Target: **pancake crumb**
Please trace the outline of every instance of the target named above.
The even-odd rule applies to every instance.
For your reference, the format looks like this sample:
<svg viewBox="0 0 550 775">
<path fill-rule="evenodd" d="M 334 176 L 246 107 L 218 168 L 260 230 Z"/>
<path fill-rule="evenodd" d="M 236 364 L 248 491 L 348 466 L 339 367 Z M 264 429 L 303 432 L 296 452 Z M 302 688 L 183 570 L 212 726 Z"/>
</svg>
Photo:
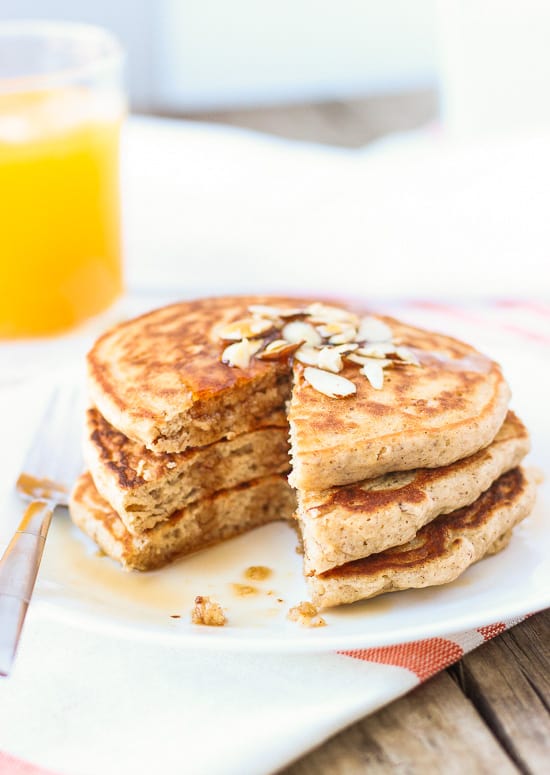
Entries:
<svg viewBox="0 0 550 775">
<path fill-rule="evenodd" d="M 301 601 L 298 605 L 291 608 L 288 613 L 287 618 L 304 626 L 309 627 L 317 627 L 326 626 L 326 620 L 319 615 L 319 611 L 310 601 Z"/>
<path fill-rule="evenodd" d="M 224 626 L 226 623 L 226 618 L 221 605 L 207 596 L 195 596 L 195 604 L 191 612 L 191 620 L 193 624 L 212 626 Z"/>
</svg>

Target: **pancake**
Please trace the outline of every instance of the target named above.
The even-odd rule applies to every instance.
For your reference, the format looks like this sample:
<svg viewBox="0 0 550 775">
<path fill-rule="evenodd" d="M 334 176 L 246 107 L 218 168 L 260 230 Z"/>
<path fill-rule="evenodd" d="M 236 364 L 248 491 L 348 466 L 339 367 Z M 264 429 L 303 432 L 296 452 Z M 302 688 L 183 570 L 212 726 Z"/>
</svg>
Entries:
<svg viewBox="0 0 550 775">
<path fill-rule="evenodd" d="M 126 568 L 144 571 L 159 568 L 179 557 L 217 543 L 278 519 L 290 519 L 295 508 L 295 497 L 284 476 L 276 475 L 264 477 L 215 494 L 174 513 L 171 517 L 139 535 L 129 533 L 118 515 L 99 494 L 89 473 L 85 473 L 79 478 L 72 493 L 69 507 L 72 520 L 85 533 L 110 557 Z"/>
<path fill-rule="evenodd" d="M 119 515 L 127 530 L 136 535 L 166 518 L 175 511 L 204 498 L 219 490 L 232 488 L 242 483 L 268 475 L 289 472 L 287 425 L 284 417 L 282 427 L 265 427 L 205 446 L 189 449 L 184 452 L 154 454 L 142 444 L 131 440 L 108 423 L 95 408 L 87 410 L 84 443 L 84 456 L 97 490 Z"/>
<path fill-rule="evenodd" d="M 298 515 L 304 546 L 304 568 L 306 573 L 321 573 L 335 567 L 410 541 L 420 528 L 441 514 L 445 514 L 472 503 L 503 473 L 519 464 L 529 450 L 529 437 L 526 429 L 514 413 L 510 412 L 495 439 L 489 446 L 466 458 L 443 467 L 386 474 L 376 478 L 323 491 L 300 491 L 298 499 Z"/>
<path fill-rule="evenodd" d="M 534 476 L 520 468 L 515 468 L 503 475 L 471 505 L 439 517 L 421 529 L 413 540 L 403 545 L 307 578 L 308 587 L 313 603 L 322 608 L 349 603 L 390 592 L 412 588 L 421 588 L 449 583 L 454 580 L 471 565 L 483 557 L 504 547 L 511 529 L 529 514 L 534 504 L 536 487 Z"/>
<path fill-rule="evenodd" d="M 283 411 L 290 394 L 290 370 L 288 362 L 252 360 L 247 369 L 232 368 L 220 361 L 224 346 L 216 332 L 220 326 L 246 316 L 248 304 L 270 301 L 261 297 L 220 297 L 184 302 L 161 308 L 112 328 L 97 341 L 88 355 L 88 383 L 91 400 L 108 422 L 127 436 L 156 452 L 178 452 L 190 447 L 207 445 L 229 436 L 250 431 L 262 426 L 269 415 Z"/>
<path fill-rule="evenodd" d="M 92 401 L 107 421 L 121 432 L 155 452 L 175 452 L 212 443 L 226 437 L 254 430 L 271 414 L 282 410 L 287 399 L 291 433 L 292 465 L 291 484 L 296 488 L 317 490 L 370 478 L 392 471 L 446 465 L 476 452 L 491 443 L 504 419 L 510 394 L 498 365 L 469 346 L 445 336 L 420 330 L 386 317 L 376 318 L 389 326 L 396 340 L 412 349 L 423 366 L 402 363 L 388 370 L 382 389 L 375 389 L 365 377 L 359 376 L 357 364 L 346 362 L 341 375 L 356 385 L 356 394 L 335 400 L 317 391 L 305 379 L 303 363 L 287 358 L 264 360 L 252 357 L 247 367 L 239 368 L 220 362 L 225 345 L 219 338 L 225 324 L 247 318 L 250 304 L 268 304 L 290 308 L 307 305 L 309 301 L 268 297 L 226 297 L 184 302 L 160 309 L 117 326 L 100 338 L 88 355 L 88 381 Z"/>
<path fill-rule="evenodd" d="M 446 336 L 421 330 L 387 317 L 378 317 L 390 327 L 395 338 L 415 352 L 422 366 L 402 365 L 388 370 L 381 389 L 375 390 L 367 379 L 357 377 L 356 366 L 348 363 L 340 374 L 356 383 L 357 393 L 349 398 L 336 400 L 316 392 L 304 377 L 304 366 L 295 364 L 292 398 L 289 407 L 292 459 L 291 485 L 299 489 L 322 490 L 335 485 L 352 483 L 391 472 L 446 465 L 470 455 L 491 443 L 505 418 L 510 392 L 498 365 L 468 345 Z"/>
</svg>

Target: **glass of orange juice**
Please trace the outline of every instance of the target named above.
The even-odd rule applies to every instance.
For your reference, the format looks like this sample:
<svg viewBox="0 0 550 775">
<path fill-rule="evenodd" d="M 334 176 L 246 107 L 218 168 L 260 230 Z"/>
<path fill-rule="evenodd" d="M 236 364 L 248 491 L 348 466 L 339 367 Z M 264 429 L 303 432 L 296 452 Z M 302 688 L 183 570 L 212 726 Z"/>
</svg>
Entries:
<svg viewBox="0 0 550 775">
<path fill-rule="evenodd" d="M 65 331 L 108 308 L 122 292 L 122 278 L 119 171 L 119 137 L 125 106 L 122 84 L 123 53 L 117 41 L 103 29 L 67 23 L 13 22 L 0 24 L 0 339 L 47 335 Z"/>
</svg>

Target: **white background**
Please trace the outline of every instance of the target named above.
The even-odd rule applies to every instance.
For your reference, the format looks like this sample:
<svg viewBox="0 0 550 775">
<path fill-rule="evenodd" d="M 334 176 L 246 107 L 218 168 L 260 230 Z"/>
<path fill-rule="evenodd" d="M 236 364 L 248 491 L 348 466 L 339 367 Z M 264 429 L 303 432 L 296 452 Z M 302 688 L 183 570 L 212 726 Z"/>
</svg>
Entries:
<svg viewBox="0 0 550 775">
<path fill-rule="evenodd" d="M 0 18 L 43 18 L 90 22 L 110 28 L 121 39 L 128 52 L 128 81 L 134 108 L 190 110 L 201 108 L 303 100 L 432 86 L 436 77 L 434 42 L 434 0 L 281 0 L 267 3 L 253 0 L 51 0 L 0 0 Z"/>
</svg>

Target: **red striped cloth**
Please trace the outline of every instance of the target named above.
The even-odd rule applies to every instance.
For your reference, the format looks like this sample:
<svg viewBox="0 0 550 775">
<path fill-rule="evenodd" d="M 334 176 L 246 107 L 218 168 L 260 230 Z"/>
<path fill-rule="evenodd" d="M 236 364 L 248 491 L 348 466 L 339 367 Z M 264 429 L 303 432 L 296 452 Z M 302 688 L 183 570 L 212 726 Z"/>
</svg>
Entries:
<svg viewBox="0 0 550 775">
<path fill-rule="evenodd" d="M 9 754 L 0 752 L 0 774 L 3 775 L 56 775 L 50 771 L 34 765 L 17 758 Z"/>
<path fill-rule="evenodd" d="M 467 653 L 483 643 L 495 637 L 516 624 L 528 617 L 522 617 L 506 622 L 500 622 L 448 637 L 438 637 L 385 647 L 362 649 L 338 652 L 343 655 L 359 660 L 400 667 L 413 673 L 417 678 L 419 683 L 426 681 L 437 673 L 458 661 Z"/>
</svg>

